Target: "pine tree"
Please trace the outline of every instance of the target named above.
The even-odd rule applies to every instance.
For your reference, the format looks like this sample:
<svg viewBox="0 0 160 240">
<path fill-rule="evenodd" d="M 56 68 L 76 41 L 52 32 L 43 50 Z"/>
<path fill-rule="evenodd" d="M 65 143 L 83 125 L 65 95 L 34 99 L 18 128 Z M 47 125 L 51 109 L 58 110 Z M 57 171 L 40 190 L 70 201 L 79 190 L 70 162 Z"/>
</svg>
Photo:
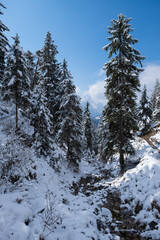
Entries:
<svg viewBox="0 0 160 240">
<path fill-rule="evenodd" d="M 37 54 L 39 58 L 39 70 L 41 86 L 42 86 L 44 93 L 45 98 L 46 96 L 47 102 L 47 106 L 51 113 L 52 117 L 53 125 L 55 125 L 57 121 L 57 118 L 56 113 L 59 109 L 58 110 L 59 106 L 57 100 L 57 96 L 59 93 L 59 65 L 56 59 L 56 56 L 58 52 L 57 50 L 57 46 L 55 45 L 53 40 L 52 40 L 50 32 L 47 32 L 46 38 L 45 39 L 44 46 L 41 50 L 37 51 Z"/>
<path fill-rule="evenodd" d="M 146 86 L 144 84 L 144 87 L 141 98 L 140 102 L 139 111 L 139 124 L 140 128 L 146 128 L 151 123 L 152 115 L 152 108 L 151 104 L 148 99 Z"/>
<path fill-rule="evenodd" d="M 5 63 L 5 55 L 7 51 L 7 47 L 9 46 L 8 40 L 6 36 L 4 34 L 5 31 L 9 31 L 9 29 L 3 24 L 1 20 L 0 21 L 0 82 L 1 84 L 4 75 Z M 1 8 L 6 8 L 1 2 L 0 4 L 0 8 Z M 2 13 L 1 9 L 0 10 L 0 15 L 3 15 L 3 11 Z"/>
<path fill-rule="evenodd" d="M 156 84 L 155 82 L 154 90 L 151 97 L 152 109 L 154 112 L 155 110 L 156 104 L 156 100 L 158 95 L 160 91 L 160 84 L 159 79 L 156 79 Z"/>
<path fill-rule="evenodd" d="M 94 154 L 97 155 L 98 153 L 98 131 L 95 123 L 92 122 L 91 128 L 92 136 L 92 149 Z"/>
<path fill-rule="evenodd" d="M 92 121 L 90 115 L 89 106 L 89 102 L 87 101 L 83 116 L 83 126 L 84 136 L 84 140 L 85 150 L 90 151 L 91 154 L 92 152 L 93 147 L 92 144 Z"/>
<path fill-rule="evenodd" d="M 110 156 L 111 157 L 113 153 L 113 151 L 108 152 L 108 143 L 109 145 L 108 138 L 109 133 L 108 128 L 108 124 L 105 118 L 105 111 L 106 113 L 105 108 L 102 112 L 102 113 L 98 126 L 98 158 L 106 163 Z"/>
<path fill-rule="evenodd" d="M 32 97 L 30 101 L 30 116 L 31 124 L 34 128 L 33 138 L 35 142 L 37 152 L 38 156 L 42 155 L 46 157 L 50 155 L 53 151 L 54 150 L 53 145 L 52 134 L 51 130 L 52 128 L 51 115 L 49 110 L 47 106 L 47 100 L 44 95 L 43 90 L 40 85 L 39 86 L 35 86 L 34 90 L 32 93 Z"/>
<path fill-rule="evenodd" d="M 26 65 L 25 58 L 23 51 L 19 44 L 20 44 L 19 37 L 17 34 L 16 36 L 12 38 L 14 39 L 14 43 L 11 48 L 7 57 L 7 66 L 5 70 L 5 73 L 4 78 L 2 83 L 2 87 L 3 99 L 6 100 L 13 100 L 16 106 L 16 129 L 18 129 L 18 108 L 20 107 L 25 110 L 28 105 L 29 101 L 29 96 L 30 82 L 27 75 L 27 69 Z"/>
<path fill-rule="evenodd" d="M 154 122 L 159 121 L 160 121 L 160 92 L 156 94 L 155 103 L 155 105 L 153 113 L 153 118 Z"/>
<path fill-rule="evenodd" d="M 136 107 L 136 91 L 139 91 L 140 84 L 139 79 L 139 74 L 142 70 L 135 65 L 139 63 L 142 67 L 141 60 L 145 59 L 143 58 L 137 50 L 131 46 L 138 42 L 138 40 L 132 38 L 132 35 L 129 33 L 132 31 L 130 23 L 131 18 L 125 18 L 121 13 L 118 17 L 118 20 L 111 20 L 111 27 L 108 27 L 108 32 L 111 36 L 107 39 L 111 42 L 102 49 L 108 51 L 108 58 L 113 58 L 103 66 L 106 71 L 107 78 L 106 83 L 106 90 L 105 94 L 108 99 L 108 103 L 106 109 L 106 119 L 108 123 L 109 135 L 109 140 L 107 145 L 108 151 L 119 152 L 119 161 L 122 168 L 124 161 L 124 154 L 130 154 L 135 152 L 130 142 L 133 139 L 134 135 L 138 128 L 137 126 Z"/>
<path fill-rule="evenodd" d="M 27 69 L 27 73 L 28 77 L 30 80 L 31 89 L 33 89 L 35 84 L 34 82 L 35 74 L 36 65 L 35 62 L 35 55 L 28 50 L 25 54 Z"/>
<path fill-rule="evenodd" d="M 62 90 L 62 95 L 60 105 L 58 123 L 59 121 L 59 129 L 57 137 L 58 142 L 65 148 L 67 153 L 66 154 L 67 160 L 69 161 L 69 165 L 74 164 L 72 165 L 77 165 L 79 160 L 80 160 L 82 147 L 81 145 L 82 127 L 82 110 L 80 104 L 80 100 L 78 96 L 76 94 L 75 87 L 72 81 L 72 77 L 70 73 L 67 68 L 67 63 L 64 59 L 63 66 L 63 81 L 61 81 L 61 83 L 60 87 Z"/>
</svg>

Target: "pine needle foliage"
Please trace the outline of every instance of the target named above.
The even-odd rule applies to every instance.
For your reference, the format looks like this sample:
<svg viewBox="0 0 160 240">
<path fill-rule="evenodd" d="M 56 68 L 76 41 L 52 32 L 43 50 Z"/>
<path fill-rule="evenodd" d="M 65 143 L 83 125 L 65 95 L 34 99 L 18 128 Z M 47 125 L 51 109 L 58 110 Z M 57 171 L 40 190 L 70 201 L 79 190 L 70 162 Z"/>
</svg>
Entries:
<svg viewBox="0 0 160 240">
<path fill-rule="evenodd" d="M 104 65 L 104 69 L 106 72 L 107 79 L 106 80 L 106 89 L 105 94 L 108 99 L 105 115 L 106 119 L 108 123 L 108 128 L 109 132 L 107 150 L 114 153 L 119 152 L 119 160 L 122 167 L 124 163 L 124 155 L 135 153 L 130 141 L 134 138 L 134 134 L 138 129 L 137 123 L 136 100 L 136 92 L 139 91 L 140 84 L 139 79 L 139 73 L 143 70 L 137 66 L 137 64 L 143 67 L 141 61 L 145 58 L 140 55 L 140 53 L 132 46 L 139 41 L 133 38 L 132 37 L 131 33 L 133 30 L 130 23 L 131 19 L 124 16 L 123 14 L 118 15 L 118 20 L 111 20 L 111 27 L 108 27 L 108 33 L 112 36 L 108 37 L 109 43 L 103 49 L 108 52 L 108 57 L 110 60 Z"/>
</svg>

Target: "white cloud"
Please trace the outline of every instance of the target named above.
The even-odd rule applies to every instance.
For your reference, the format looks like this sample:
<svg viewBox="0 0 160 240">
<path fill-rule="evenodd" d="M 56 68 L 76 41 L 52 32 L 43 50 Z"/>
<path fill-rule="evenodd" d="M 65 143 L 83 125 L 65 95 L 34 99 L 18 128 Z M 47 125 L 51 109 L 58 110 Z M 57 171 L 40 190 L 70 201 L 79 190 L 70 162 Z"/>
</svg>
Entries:
<svg viewBox="0 0 160 240">
<path fill-rule="evenodd" d="M 104 90 L 105 82 L 104 80 L 98 80 L 97 82 L 92 85 L 89 86 L 88 90 L 82 92 L 79 87 L 76 88 L 77 94 L 81 96 L 83 102 L 88 100 L 88 101 L 95 105 L 100 104 L 105 105 L 107 100 L 106 99 L 105 95 L 104 97 L 105 88 Z M 155 85 L 156 79 L 160 79 L 160 65 L 152 64 L 148 64 L 144 69 L 144 70 L 140 75 L 141 90 L 145 84 L 147 88 L 147 93 L 149 97 L 150 97 L 153 91 Z M 98 74 L 100 78 L 105 78 L 105 72 L 101 69 Z M 137 95 L 139 96 L 142 94 L 140 93 Z"/>
<path fill-rule="evenodd" d="M 76 87 L 76 91 L 77 95 L 80 95 L 81 93 L 81 91 L 79 87 L 77 85 Z"/>
<path fill-rule="evenodd" d="M 144 85 L 145 84 L 147 88 L 148 96 L 150 97 L 153 91 L 155 85 L 156 79 L 160 79 L 160 65 L 152 64 L 148 64 L 145 68 L 143 72 L 140 74 L 140 78 L 141 88 L 142 90 Z"/>
<path fill-rule="evenodd" d="M 104 80 L 101 80 L 90 86 L 89 85 L 89 89 L 83 94 L 87 96 L 87 95 L 90 96 L 90 100 L 91 99 L 93 103 L 100 104 L 98 103 L 104 104 L 106 103 L 106 99 L 104 95 Z"/>
<path fill-rule="evenodd" d="M 98 76 L 100 76 L 98 77 L 105 76 L 105 70 L 104 72 L 103 68 L 101 68 L 98 73 Z"/>
<path fill-rule="evenodd" d="M 92 103 L 98 105 L 96 104 L 101 104 L 105 105 L 106 101 L 106 99 L 104 95 L 104 80 L 100 80 L 98 81 L 94 84 L 89 86 L 88 90 L 87 90 L 83 92 L 82 93 L 79 87 L 75 88 L 77 89 L 77 93 L 81 96 L 82 100 L 83 101 L 87 101 L 87 100 Z"/>
</svg>

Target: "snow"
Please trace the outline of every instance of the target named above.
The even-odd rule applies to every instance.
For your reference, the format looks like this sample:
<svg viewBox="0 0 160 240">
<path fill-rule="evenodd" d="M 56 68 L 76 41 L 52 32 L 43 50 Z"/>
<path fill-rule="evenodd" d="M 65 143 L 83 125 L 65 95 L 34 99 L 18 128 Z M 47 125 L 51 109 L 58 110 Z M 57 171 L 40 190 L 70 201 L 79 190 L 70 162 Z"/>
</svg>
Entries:
<svg viewBox="0 0 160 240">
<path fill-rule="evenodd" d="M 15 79 L 14 75 L 9 82 L 8 85 L 9 86 L 13 85 L 15 80 Z"/>
<path fill-rule="evenodd" d="M 160 211 L 159 213 L 160 205 L 160 178 L 159 180 L 160 172 L 160 165 L 159 154 L 157 151 L 150 148 L 147 143 L 139 139 L 134 144 L 137 149 L 140 148 L 137 152 L 137 157 L 141 157 L 141 162 L 137 166 L 137 167 L 130 170 L 125 173 L 119 180 L 114 183 L 116 187 L 118 187 L 121 193 L 121 198 L 123 205 L 130 209 L 135 211 L 135 210 L 138 205 L 141 206 L 139 212 L 135 215 L 135 219 L 141 223 L 149 224 L 153 220 L 158 223 L 158 229 L 153 231 L 149 229 L 144 232 L 142 236 L 151 237 L 154 239 L 159 239 L 160 233 Z M 158 133 L 156 137 L 159 138 L 160 134 Z"/>
<path fill-rule="evenodd" d="M 115 222 L 112 212 L 107 203 L 108 190 L 112 191 L 116 189 L 120 192 L 121 206 L 133 211 L 133 216 L 136 221 L 147 225 L 142 234 L 145 237 L 149 237 L 152 239 L 159 239 L 160 233 L 160 177 L 160 165 L 159 154 L 157 150 L 150 147 L 147 142 L 137 137 L 133 144 L 137 154 L 130 159 L 133 162 L 140 160 L 139 164 L 135 167 L 126 171 L 123 175 L 119 175 L 120 169 L 117 163 L 118 157 L 116 154 L 112 162 L 102 166 L 95 158 L 86 159 L 86 158 L 81 159 L 79 172 L 75 172 L 67 167 L 67 163 L 64 159 L 64 153 L 55 143 L 54 148 L 56 149 L 55 158 L 61 158 L 59 171 L 56 171 L 48 165 L 49 160 L 42 158 L 37 158 L 33 148 L 25 149 L 25 154 L 29 149 L 30 153 L 26 166 L 33 165 L 37 177 L 32 179 L 21 178 L 20 182 L 13 184 L 9 182 L 6 184 L 5 179 L 0 179 L 1 188 L 0 189 L 0 239 L 25 240 L 39 240 L 40 237 L 46 240 L 86 240 L 90 239 L 101 240 L 120 240 L 120 237 L 112 232 L 110 226 L 114 226 Z M 74 194 L 73 183 L 77 184 L 81 178 L 89 177 L 93 179 L 101 179 L 94 182 L 90 181 L 86 182 L 87 190 L 83 190 L 84 184 L 81 185 L 77 194 Z M 3 131 L 3 121 L 0 127 L 0 146 L 5 146 L 7 139 L 11 137 Z M 97 229 L 97 220 L 101 220 L 102 222 L 107 224 L 105 232 Z M 22 125 L 26 133 L 32 133 L 33 129 L 26 122 Z M 159 131 L 152 137 L 155 142 L 159 148 L 160 136 L 160 132 Z M 101 169 L 107 172 L 112 171 L 112 176 L 107 179 L 102 177 Z M 154 220 L 157 224 L 155 229 L 151 231 L 149 224 Z M 17 151 L 22 152 L 20 149 L 21 145 L 17 145 Z M 137 212 L 136 209 L 138 205 L 142 207 Z M 115 227 L 115 232 L 119 231 L 118 227 Z M 23 120 L 20 116 L 20 122 Z M 23 170 L 27 172 L 26 167 Z M 30 163 L 31 158 L 32 164 Z"/>
</svg>

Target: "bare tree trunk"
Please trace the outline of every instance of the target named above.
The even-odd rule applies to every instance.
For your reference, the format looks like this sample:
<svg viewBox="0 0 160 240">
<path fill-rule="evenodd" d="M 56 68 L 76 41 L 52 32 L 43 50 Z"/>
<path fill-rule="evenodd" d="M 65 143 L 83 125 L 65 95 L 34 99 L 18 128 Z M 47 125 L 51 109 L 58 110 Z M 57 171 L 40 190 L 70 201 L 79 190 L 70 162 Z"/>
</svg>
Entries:
<svg viewBox="0 0 160 240">
<path fill-rule="evenodd" d="M 121 167 L 122 169 L 124 165 L 124 155 L 121 150 L 119 160 Z"/>
<path fill-rule="evenodd" d="M 16 130 L 18 130 L 18 87 L 16 86 L 15 98 L 16 104 Z"/>
<path fill-rule="evenodd" d="M 16 101 L 16 130 L 18 130 L 18 105 Z"/>
<path fill-rule="evenodd" d="M 123 133 L 124 135 L 123 130 L 123 121 L 122 110 L 120 110 L 120 149 L 119 153 L 120 155 L 119 160 L 121 167 L 122 168 L 124 164 L 124 155 L 123 150 L 124 144 L 124 140 Z"/>
</svg>

